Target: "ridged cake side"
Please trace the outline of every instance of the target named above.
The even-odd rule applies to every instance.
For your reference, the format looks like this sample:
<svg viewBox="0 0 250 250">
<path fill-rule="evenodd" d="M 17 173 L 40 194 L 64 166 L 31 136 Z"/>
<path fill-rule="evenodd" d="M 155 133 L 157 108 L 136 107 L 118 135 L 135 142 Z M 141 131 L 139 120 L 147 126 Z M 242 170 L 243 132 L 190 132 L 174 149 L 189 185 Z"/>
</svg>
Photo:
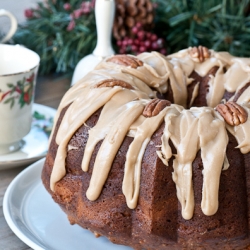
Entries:
<svg viewBox="0 0 250 250">
<path fill-rule="evenodd" d="M 132 138 L 126 137 L 115 158 L 106 183 L 100 196 L 96 201 L 89 201 L 86 196 L 95 158 L 101 143 L 97 145 L 91 159 L 89 171 L 84 173 L 81 169 L 81 162 L 88 136 L 88 130 L 95 125 L 100 113 L 100 109 L 86 122 L 86 126 L 82 126 L 71 139 L 69 143 L 74 150 L 69 150 L 66 160 L 66 176 L 55 185 L 55 193 L 51 191 L 49 182 L 58 146 L 56 146 L 54 134 L 42 174 L 43 183 L 54 199 L 66 213 L 71 223 L 76 223 L 85 228 L 89 229 L 97 235 L 104 235 L 115 243 L 129 245 L 136 249 L 181 249 L 185 248 L 192 249 L 215 249 L 219 245 L 221 249 L 242 249 L 250 243 L 248 235 L 248 222 L 247 217 L 248 211 L 247 202 L 245 168 L 244 159 L 238 148 L 236 150 L 237 143 L 231 135 L 227 150 L 228 159 L 231 167 L 226 171 L 222 171 L 219 195 L 219 208 L 216 214 L 208 217 L 203 214 L 200 207 L 202 186 L 202 172 L 203 166 L 199 151 L 193 164 L 193 182 L 195 193 L 195 211 L 192 220 L 183 220 L 181 213 L 181 208 L 177 198 L 175 184 L 172 179 L 172 160 L 167 168 L 156 154 L 155 147 L 160 144 L 164 127 L 163 123 L 153 136 L 144 154 L 142 165 L 142 173 L 140 194 L 137 209 L 128 209 L 122 190 L 122 183 L 124 172 L 125 155 Z M 57 124 L 56 133 L 65 110 L 63 110 Z"/>
</svg>

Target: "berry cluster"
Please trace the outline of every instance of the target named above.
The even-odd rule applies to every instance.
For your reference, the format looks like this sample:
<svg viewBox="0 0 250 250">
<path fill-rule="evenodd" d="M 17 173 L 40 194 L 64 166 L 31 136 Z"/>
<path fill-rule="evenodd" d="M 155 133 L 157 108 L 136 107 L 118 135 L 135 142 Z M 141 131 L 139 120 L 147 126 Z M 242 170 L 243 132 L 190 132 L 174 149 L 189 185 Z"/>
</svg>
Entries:
<svg viewBox="0 0 250 250">
<path fill-rule="evenodd" d="M 93 9 L 95 4 L 95 0 L 90 0 L 92 1 L 82 2 L 79 9 L 73 10 L 71 14 L 70 13 L 71 21 L 69 23 L 67 27 L 67 31 L 70 31 L 74 29 L 76 24 L 75 21 L 75 19 L 79 19 L 80 17 L 84 15 L 88 15 Z M 65 3 L 63 6 L 66 11 L 71 11 L 72 9 L 70 3 Z"/>
<path fill-rule="evenodd" d="M 88 1 L 83 1 L 80 6 L 79 8 L 74 10 L 69 2 L 64 3 L 63 8 L 66 12 L 71 12 L 70 15 L 71 20 L 70 21 L 67 27 L 67 31 L 70 31 L 74 29 L 76 25 L 75 20 L 75 19 L 79 19 L 81 16 L 90 14 L 93 10 L 95 5 L 95 0 L 92 0 Z M 35 17 L 35 14 L 34 9 L 26 9 L 24 12 L 24 14 L 27 19 L 31 19 Z"/>
<path fill-rule="evenodd" d="M 166 55 L 167 51 L 164 47 L 164 39 L 160 38 L 155 34 L 150 32 L 146 32 L 143 28 L 141 23 L 137 23 L 132 29 L 133 38 L 127 37 L 126 36 L 123 40 L 119 40 L 117 41 L 117 45 L 119 48 L 119 53 L 122 54 L 129 53 L 137 55 L 137 54 L 148 51 L 157 51 L 165 55 Z"/>
<path fill-rule="evenodd" d="M 85 15 L 90 13 L 94 7 L 95 1 L 91 0 L 93 1 L 82 2 L 79 9 L 73 10 L 72 14 L 71 12 L 71 17 L 77 19 L 81 17 L 83 15 Z M 63 8 L 67 11 L 71 11 L 72 9 L 71 5 L 69 4 L 71 3 L 65 3 L 63 6 Z"/>
</svg>

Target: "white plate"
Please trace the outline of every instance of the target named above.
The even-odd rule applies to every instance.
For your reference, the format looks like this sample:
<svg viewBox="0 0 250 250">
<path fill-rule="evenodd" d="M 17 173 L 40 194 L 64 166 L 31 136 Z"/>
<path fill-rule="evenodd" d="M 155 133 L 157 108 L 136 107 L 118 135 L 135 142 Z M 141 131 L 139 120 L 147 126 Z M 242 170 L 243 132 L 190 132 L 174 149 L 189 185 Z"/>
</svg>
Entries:
<svg viewBox="0 0 250 250">
<path fill-rule="evenodd" d="M 10 184 L 5 194 L 3 202 L 3 210 L 6 221 L 12 230 L 22 241 L 35 250 L 39 250 L 43 249 L 48 250 L 131 250 L 132 248 L 111 243 L 107 238 L 103 237 L 96 238 L 92 233 L 76 225 L 72 226 L 69 223 L 66 215 L 52 199 L 45 189 L 41 181 L 41 172 L 44 162 L 44 158 L 22 171 Z"/>
<path fill-rule="evenodd" d="M 30 164 L 35 161 L 45 156 L 47 152 L 48 146 L 48 136 L 45 131 L 40 127 L 48 123 L 49 119 L 54 117 L 56 110 L 52 108 L 43 105 L 37 104 L 33 104 L 33 114 L 35 111 L 45 116 L 45 119 L 37 120 L 33 119 L 32 126 L 31 130 L 29 134 L 23 138 L 23 146 L 18 151 L 4 155 L 0 155 L 0 170 L 12 168 Z"/>
</svg>

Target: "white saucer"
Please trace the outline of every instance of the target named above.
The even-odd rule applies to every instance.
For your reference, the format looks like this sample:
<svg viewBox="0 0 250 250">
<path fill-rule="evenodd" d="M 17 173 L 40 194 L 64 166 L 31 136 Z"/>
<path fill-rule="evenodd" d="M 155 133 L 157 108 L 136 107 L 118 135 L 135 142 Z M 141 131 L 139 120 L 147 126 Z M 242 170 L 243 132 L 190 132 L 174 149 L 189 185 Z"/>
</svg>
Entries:
<svg viewBox="0 0 250 250">
<path fill-rule="evenodd" d="M 47 123 L 52 123 L 51 119 L 55 116 L 56 110 L 52 108 L 43 105 L 37 104 L 33 104 L 33 113 L 37 112 L 45 117 L 38 120 L 33 117 L 32 127 L 29 134 L 23 138 L 23 146 L 18 151 L 4 155 L 0 155 L 0 170 L 13 168 L 22 166 L 30 164 L 35 161 L 45 156 L 47 152 L 48 146 L 48 136 L 42 127 L 45 125 L 51 125 Z"/>
<path fill-rule="evenodd" d="M 3 202 L 3 210 L 6 221 L 12 230 L 22 241 L 35 250 L 91 250 L 132 250 L 132 248 L 111 243 L 107 238 L 103 237 L 96 238 L 92 233 L 76 225 L 72 226 L 69 223 L 66 215 L 52 199 L 45 189 L 41 181 L 41 171 L 44 163 L 44 159 L 41 159 L 22 171 L 10 184 L 5 194 Z"/>
</svg>

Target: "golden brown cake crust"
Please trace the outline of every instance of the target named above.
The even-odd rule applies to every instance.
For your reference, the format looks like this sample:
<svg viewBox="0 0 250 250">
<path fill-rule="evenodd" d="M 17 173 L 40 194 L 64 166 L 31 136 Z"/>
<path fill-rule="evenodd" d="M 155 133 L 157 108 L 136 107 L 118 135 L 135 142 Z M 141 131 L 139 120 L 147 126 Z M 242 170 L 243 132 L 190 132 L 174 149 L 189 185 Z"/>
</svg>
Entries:
<svg viewBox="0 0 250 250">
<path fill-rule="evenodd" d="M 195 212 L 192 220 L 184 220 L 181 215 L 181 209 L 176 196 L 176 188 L 172 178 L 172 159 L 168 168 L 164 165 L 155 152 L 155 146 L 160 144 L 160 140 L 164 126 L 164 123 L 154 134 L 143 158 L 142 169 L 141 190 L 137 207 L 134 211 L 127 207 L 121 188 L 126 151 L 133 138 L 126 137 L 116 156 L 110 173 L 101 195 L 94 203 L 86 198 L 86 191 L 88 187 L 95 158 L 101 143 L 98 144 L 91 159 L 89 172 L 85 173 L 81 170 L 81 162 L 87 140 L 87 130 L 96 124 L 100 113 L 100 109 L 87 121 L 86 126 L 82 126 L 71 139 L 70 145 L 79 149 L 69 151 L 66 160 L 67 175 L 56 184 L 55 192 L 51 191 L 49 185 L 50 176 L 56 154 L 57 148 L 54 134 L 42 174 L 43 183 L 54 199 L 66 213 L 71 223 L 75 223 L 94 232 L 107 237 L 113 242 L 119 244 L 129 245 L 135 249 L 200 249 L 215 249 L 219 246 L 223 249 L 241 249 L 250 243 L 248 236 L 247 204 L 245 186 L 246 179 L 245 175 L 244 160 L 239 150 L 234 147 L 238 144 L 230 134 L 230 142 L 227 149 L 229 162 L 232 167 L 222 172 L 220 190 L 220 207 L 216 214 L 208 217 L 203 214 L 200 207 L 201 200 L 202 174 L 203 167 L 199 152 L 193 164 L 193 180 L 195 192 Z M 64 109 L 58 121 L 56 133 L 66 109 Z M 249 153 L 245 158 L 248 165 Z"/>
</svg>

